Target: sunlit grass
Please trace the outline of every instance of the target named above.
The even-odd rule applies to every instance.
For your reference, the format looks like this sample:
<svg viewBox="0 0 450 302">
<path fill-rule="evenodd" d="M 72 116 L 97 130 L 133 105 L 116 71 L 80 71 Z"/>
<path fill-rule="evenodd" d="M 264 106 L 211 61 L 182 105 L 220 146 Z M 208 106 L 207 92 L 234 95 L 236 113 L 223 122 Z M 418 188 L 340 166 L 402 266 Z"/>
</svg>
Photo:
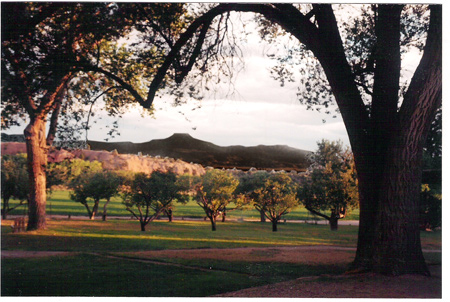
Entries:
<svg viewBox="0 0 450 302">
<path fill-rule="evenodd" d="M 138 221 L 132 220 L 110 220 L 105 222 L 98 220 L 61 220 L 49 219 L 47 230 L 22 233 L 11 233 L 12 220 L 2 221 L 2 249 L 74 251 L 125 251 L 172 249 L 252 247 L 275 246 L 320 245 L 332 245 L 356 247 L 358 227 L 352 226 L 341 226 L 337 232 L 330 231 L 327 225 L 313 225 L 301 223 L 286 223 L 280 224 L 278 232 L 272 232 L 270 223 L 250 222 L 218 222 L 217 231 L 213 232 L 209 221 L 175 221 L 171 223 L 164 221 L 155 221 L 149 224 L 146 232 L 141 232 Z M 424 249 L 431 249 L 440 247 L 441 241 L 441 232 L 422 232 L 422 241 Z"/>
<path fill-rule="evenodd" d="M 53 215 L 74 216 L 87 216 L 87 210 L 82 204 L 72 201 L 69 195 L 69 191 L 55 190 L 50 194 L 48 198 L 46 210 L 49 217 Z M 205 215 L 202 209 L 192 200 L 186 204 L 175 203 L 173 212 L 175 217 L 203 218 Z M 111 216 L 130 217 L 132 216 L 125 208 L 120 197 L 113 197 L 107 208 L 107 215 Z M 237 220 L 259 220 L 261 215 L 254 209 L 247 209 L 245 210 L 236 210 L 227 212 L 227 218 Z M 282 219 L 291 220 L 321 220 L 321 218 L 310 214 L 304 207 L 300 206 L 287 215 Z M 344 220 L 359 220 L 359 211 L 354 209 Z M 26 215 L 26 207 L 22 206 L 9 213 L 12 215 Z M 99 214 L 100 218 L 103 212 L 104 201 L 100 201 Z M 18 200 L 9 201 L 12 205 L 17 204 Z"/>
<path fill-rule="evenodd" d="M 211 231 L 211 224 L 207 221 L 175 221 L 171 223 L 164 221 L 155 221 L 149 224 L 146 232 L 141 232 L 138 221 L 131 220 L 111 220 L 104 222 L 99 220 L 95 221 L 83 220 L 56 220 L 48 219 L 48 226 L 46 230 L 23 233 L 12 233 L 8 226 L 13 220 L 2 221 L 2 249 L 47 250 L 74 251 L 111 251 L 204 248 L 271 246 L 319 245 L 335 245 L 356 246 L 357 227 L 349 226 L 342 226 L 338 232 L 331 232 L 328 226 L 293 223 L 280 224 L 278 232 L 272 232 L 270 223 L 250 222 L 219 222 L 215 232 Z"/>
</svg>

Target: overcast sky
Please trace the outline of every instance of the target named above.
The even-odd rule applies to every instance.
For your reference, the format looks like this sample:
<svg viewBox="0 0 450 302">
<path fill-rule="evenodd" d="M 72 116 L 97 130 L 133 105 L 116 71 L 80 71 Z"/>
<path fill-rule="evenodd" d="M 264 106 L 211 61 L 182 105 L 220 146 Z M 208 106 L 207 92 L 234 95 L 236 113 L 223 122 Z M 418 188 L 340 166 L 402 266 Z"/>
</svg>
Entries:
<svg viewBox="0 0 450 302">
<path fill-rule="evenodd" d="M 226 99 L 204 99 L 201 103 L 201 107 L 197 108 L 197 103 L 192 102 L 180 107 L 172 107 L 169 99 L 155 99 L 154 105 L 156 109 L 154 118 L 141 118 L 138 112 L 127 113 L 119 123 L 121 135 L 113 141 L 124 141 L 141 142 L 168 137 L 174 133 L 187 133 L 196 138 L 208 141 L 221 146 L 238 145 L 252 146 L 261 144 L 266 145 L 273 145 L 280 144 L 307 150 L 315 150 L 316 142 L 324 138 L 331 140 L 341 140 L 348 145 L 346 131 L 340 116 L 334 119 L 327 115 L 309 111 L 297 101 L 297 84 L 293 83 L 283 87 L 269 76 L 268 67 L 274 62 L 259 55 L 253 55 L 245 58 L 246 69 L 239 74 L 235 83 L 236 94 Z M 104 132 L 92 129 L 89 134 L 89 140 L 100 140 L 104 138 Z"/>
<path fill-rule="evenodd" d="M 269 68 L 275 63 L 264 55 L 263 49 L 267 49 L 268 45 L 262 44 L 256 34 L 248 39 L 248 43 L 243 46 L 244 52 L 245 70 L 240 72 L 235 81 L 236 94 L 232 97 L 219 99 L 215 98 L 208 98 L 203 100 L 199 109 L 191 110 L 198 104 L 192 103 L 178 107 L 172 107 L 170 96 L 155 99 L 154 104 L 156 109 L 154 118 L 148 117 L 142 118 L 136 110 L 125 114 L 118 124 L 121 135 L 109 141 L 121 141 L 142 142 L 169 137 L 174 133 L 187 133 L 196 138 L 214 143 L 221 146 L 238 145 L 252 146 L 259 145 L 274 145 L 279 144 L 312 151 L 316 149 L 317 142 L 323 138 L 331 140 L 341 140 L 345 145 L 349 145 L 346 131 L 340 115 L 336 118 L 316 112 L 306 110 L 297 100 L 297 83 L 288 83 L 283 87 L 276 81 L 270 77 Z M 101 124 L 95 124 L 89 132 L 89 140 L 105 140 L 107 131 Z M 23 127 L 7 130 L 6 133 L 23 133 Z"/>
</svg>

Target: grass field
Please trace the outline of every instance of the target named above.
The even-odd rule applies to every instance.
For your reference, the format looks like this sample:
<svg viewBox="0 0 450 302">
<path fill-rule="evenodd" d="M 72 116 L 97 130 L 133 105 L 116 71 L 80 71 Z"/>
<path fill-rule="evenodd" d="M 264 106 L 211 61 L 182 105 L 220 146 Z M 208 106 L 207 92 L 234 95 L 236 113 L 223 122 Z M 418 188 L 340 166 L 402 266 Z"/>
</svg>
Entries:
<svg viewBox="0 0 450 302">
<path fill-rule="evenodd" d="M 272 232 L 271 223 L 249 222 L 218 222 L 216 231 L 212 233 L 210 221 L 175 221 L 171 223 L 164 221 L 155 221 L 149 224 L 146 232 L 140 232 L 139 221 L 123 220 L 94 221 L 84 220 L 48 220 L 48 229 L 44 231 L 20 233 L 11 233 L 11 229 L 8 225 L 13 220 L 6 220 L 2 225 L 2 249 L 14 249 L 44 251 L 49 250 L 59 251 L 104 252 L 174 249 L 254 247 L 275 246 L 324 245 L 356 246 L 357 227 L 341 226 L 338 232 L 330 232 L 328 226 L 292 223 L 279 224 L 279 232 Z"/>
<path fill-rule="evenodd" d="M 10 226 L 12 220 L 2 220 L 2 251 L 65 251 L 74 253 L 68 256 L 58 256 L 38 258 L 2 258 L 1 278 L 1 296 L 97 296 L 138 297 L 142 296 L 161 297 L 201 297 L 308 276 L 323 275 L 337 275 L 343 273 L 354 256 L 354 250 L 313 252 L 308 254 L 296 254 L 284 260 L 276 260 L 282 251 L 282 247 L 295 247 L 294 251 L 303 246 L 338 246 L 351 248 L 356 246 L 358 228 L 354 226 L 341 226 L 337 232 L 331 232 L 328 226 L 299 223 L 281 223 L 278 232 L 272 232 L 270 223 L 229 221 L 217 224 L 217 232 L 211 232 L 209 221 L 155 221 L 150 224 L 147 232 L 140 232 L 138 221 L 126 220 L 91 221 L 84 219 L 48 219 L 48 226 L 46 230 L 12 234 Z M 441 232 L 422 232 L 423 249 L 441 249 Z M 227 252 L 220 252 L 230 248 L 269 248 L 251 252 L 235 259 L 223 259 Z M 428 262 L 441 263 L 441 253 L 425 253 Z M 320 253 L 325 261 L 309 262 Z M 198 253 L 197 257 L 187 257 L 187 251 Z M 181 257 L 168 255 L 179 250 Z M 152 250 L 159 255 L 148 255 Z"/>
<path fill-rule="evenodd" d="M 52 215 L 75 216 L 87 216 L 87 211 L 83 205 L 70 200 L 69 191 L 57 190 L 50 195 L 47 204 L 47 213 L 50 217 Z M 183 217 L 201 218 L 205 216 L 203 210 L 193 201 L 191 201 L 185 205 L 175 203 L 174 216 Z M 120 198 L 115 196 L 108 205 L 108 216 L 121 216 L 126 217 L 131 215 L 125 208 Z M 311 214 L 303 207 L 300 206 L 284 217 L 287 220 L 320 220 L 321 218 Z M 237 210 L 228 212 L 226 217 L 233 219 L 244 219 L 259 220 L 259 213 L 254 209 L 250 209 L 248 210 Z M 344 220 L 359 220 L 359 212 L 357 208 L 347 216 Z M 22 206 L 9 213 L 12 215 L 22 215 L 26 213 L 26 208 Z M 100 201 L 99 215 L 100 217 L 103 210 L 104 201 Z M 13 200 L 9 202 L 13 205 L 17 203 L 17 201 Z"/>
</svg>

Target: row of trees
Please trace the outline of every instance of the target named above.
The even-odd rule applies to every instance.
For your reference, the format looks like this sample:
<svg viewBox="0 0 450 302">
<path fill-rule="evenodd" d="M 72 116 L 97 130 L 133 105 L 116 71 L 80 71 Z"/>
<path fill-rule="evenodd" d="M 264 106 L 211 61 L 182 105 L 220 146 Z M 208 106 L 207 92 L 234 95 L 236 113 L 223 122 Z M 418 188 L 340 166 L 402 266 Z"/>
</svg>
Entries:
<svg viewBox="0 0 450 302">
<path fill-rule="evenodd" d="M 106 220 L 107 205 L 113 196 L 120 196 L 126 209 L 140 222 L 141 230 L 145 232 L 145 227 L 151 222 L 163 214 L 168 215 L 170 222 L 172 217 L 172 210 L 175 202 L 185 204 L 192 198 L 200 206 L 211 223 L 212 231 L 216 231 L 216 222 L 221 215 L 224 222 L 228 211 L 248 209 L 253 207 L 259 211 L 263 217 L 271 222 L 273 231 L 277 231 L 277 226 L 282 217 L 297 207 L 302 204 L 310 211 L 327 219 L 331 222 L 332 231 L 337 229 L 337 219 L 345 217 L 345 212 L 357 206 L 357 199 L 351 200 L 339 200 L 340 196 L 349 195 L 348 193 L 334 191 L 330 193 L 331 199 L 324 191 L 327 187 L 312 187 L 308 176 L 295 178 L 283 172 L 277 173 L 271 173 L 264 171 L 234 174 L 230 171 L 211 169 L 202 176 L 192 176 L 186 175 L 178 176 L 171 172 L 162 172 L 156 171 L 149 175 L 143 173 L 131 174 L 117 173 L 106 171 L 86 171 L 71 181 L 71 199 L 84 205 L 91 220 L 97 214 L 100 200 L 105 200 L 103 216 Z M 340 217 L 335 217 L 334 212 L 337 207 L 343 210 Z M 316 197 L 304 193 L 316 190 Z M 349 189 L 356 192 L 356 185 Z M 336 177 L 332 178 L 331 182 L 336 182 Z M 326 211 L 331 211 L 330 215 L 326 215 Z M 92 209 L 88 206 L 92 202 Z M 327 178 L 327 173 L 322 175 Z"/>
</svg>

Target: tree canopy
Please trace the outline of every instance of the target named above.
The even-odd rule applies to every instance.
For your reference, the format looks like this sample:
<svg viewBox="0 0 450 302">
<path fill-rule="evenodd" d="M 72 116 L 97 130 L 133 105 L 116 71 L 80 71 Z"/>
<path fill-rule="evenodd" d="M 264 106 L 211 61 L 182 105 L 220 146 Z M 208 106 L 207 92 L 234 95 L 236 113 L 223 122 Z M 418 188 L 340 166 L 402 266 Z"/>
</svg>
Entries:
<svg viewBox="0 0 450 302">
<path fill-rule="evenodd" d="M 341 142 L 332 142 L 323 140 L 318 143 L 318 148 L 313 155 L 313 163 L 305 176 L 302 180 L 298 190 L 298 197 L 307 210 L 314 214 L 326 219 L 330 222 L 330 226 L 331 230 L 337 230 L 338 226 L 338 220 L 343 218 L 353 209 L 358 207 L 358 200 L 357 179 L 354 167 L 353 156 L 349 150 L 344 150 Z"/>
<path fill-rule="evenodd" d="M 282 216 L 287 214 L 298 206 L 297 192 L 297 186 L 287 174 L 283 173 L 276 173 L 278 174 L 273 174 L 266 178 L 262 186 L 256 189 L 253 193 L 254 197 L 253 202 L 254 207 L 264 214 L 272 224 L 272 231 L 278 231 L 277 226 Z"/>
<path fill-rule="evenodd" d="M 239 183 L 237 179 L 228 172 L 220 170 L 209 170 L 201 177 L 201 183 L 196 188 L 196 194 L 195 199 L 197 203 L 205 212 L 206 216 L 210 219 L 212 227 L 212 231 L 216 231 L 216 224 L 217 216 L 226 211 L 227 206 L 234 198 L 234 193 Z"/>
<path fill-rule="evenodd" d="M 156 171 L 149 175 L 142 173 L 137 173 L 122 189 L 122 195 L 123 203 L 128 211 L 137 219 L 139 220 L 141 227 L 141 231 L 145 231 L 146 225 L 155 219 L 158 218 L 161 213 L 171 207 L 173 202 L 178 201 L 182 202 L 186 197 L 181 193 L 184 188 L 177 183 L 177 176 L 171 172 L 163 173 L 165 172 Z"/>
</svg>

